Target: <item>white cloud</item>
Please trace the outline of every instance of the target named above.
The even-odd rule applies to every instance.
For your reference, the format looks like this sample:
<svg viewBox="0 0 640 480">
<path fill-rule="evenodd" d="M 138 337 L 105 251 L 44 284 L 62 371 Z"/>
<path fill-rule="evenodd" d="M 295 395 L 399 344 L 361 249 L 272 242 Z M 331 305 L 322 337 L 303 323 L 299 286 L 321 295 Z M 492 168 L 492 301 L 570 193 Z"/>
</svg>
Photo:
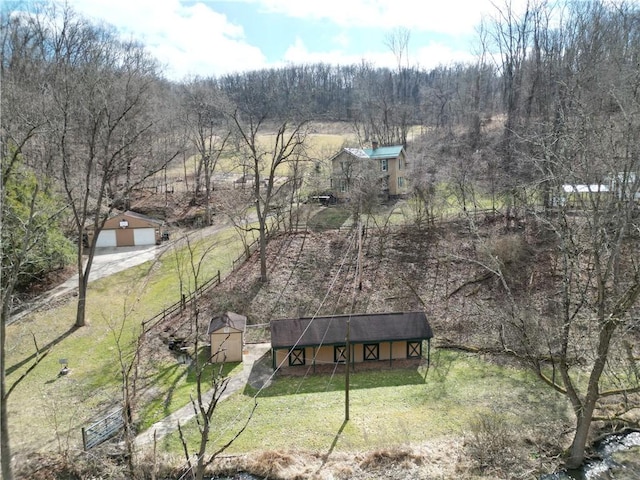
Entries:
<svg viewBox="0 0 640 480">
<path fill-rule="evenodd" d="M 351 42 L 350 41 L 348 34 L 345 32 L 341 32 L 341 33 L 337 35 L 332 38 L 332 42 L 336 45 L 342 48 L 347 48 Z"/>
<path fill-rule="evenodd" d="M 327 0 L 315 1 L 291 0 L 235 0 L 238 1 L 258 4 L 266 11 L 296 18 L 327 20 L 342 26 L 365 25 L 382 28 L 404 27 L 410 30 L 425 31 L 452 34 L 469 33 L 479 24 L 483 15 L 494 13 L 495 9 L 491 0 L 421 0 Z M 513 0 L 513 5 L 520 5 L 527 0 Z M 499 1 L 495 4 L 500 5 Z"/>
<path fill-rule="evenodd" d="M 350 54 L 344 53 L 355 44 L 354 26 L 368 26 L 380 29 L 381 36 L 397 27 L 403 27 L 415 33 L 435 32 L 462 37 L 472 33 L 480 21 L 483 12 L 496 12 L 490 0 L 328 0 L 200 0 L 186 5 L 186 0 L 69 0 L 71 6 L 81 13 L 117 26 L 120 31 L 143 42 L 151 53 L 166 67 L 165 72 L 169 78 L 179 80 L 188 75 L 212 76 L 273 66 L 273 59 L 269 62 L 259 46 L 248 44 L 243 26 L 232 22 L 225 15 L 215 11 L 216 5 L 221 1 L 245 3 L 248 11 L 271 12 L 294 21 L 317 20 L 342 27 L 341 32 L 322 47 L 324 51 L 311 51 L 300 37 L 287 50 L 280 62 L 293 63 L 323 62 L 342 65 L 359 63 L 365 59 L 377 66 L 396 66 L 395 57 L 377 40 L 365 51 Z M 440 43 L 416 44 L 413 35 L 410 42 L 410 63 L 425 68 L 471 59 L 471 54 Z M 511 0 L 515 6 L 527 0 Z"/>
<path fill-rule="evenodd" d="M 81 14 L 115 25 L 125 34 L 138 39 L 144 43 L 151 54 L 166 66 L 166 73 L 169 78 L 180 80 L 186 75 L 212 76 L 266 66 L 266 59 L 259 48 L 248 44 L 245 40 L 242 26 L 233 24 L 223 15 L 212 10 L 202 3 L 185 6 L 178 0 L 73 0 L 69 3 Z"/>
<path fill-rule="evenodd" d="M 294 43 L 286 51 L 283 57 L 284 63 L 295 64 L 308 64 L 323 63 L 337 65 L 347 65 L 361 62 L 365 57 L 369 61 L 375 61 L 372 57 L 371 53 L 356 54 L 350 55 L 341 50 L 332 50 L 317 52 L 313 52 L 309 51 L 303 40 L 297 37 Z"/>
<path fill-rule="evenodd" d="M 325 63 L 336 65 L 348 65 L 361 63 L 363 60 L 377 67 L 397 68 L 397 60 L 392 52 L 378 51 L 379 52 L 370 51 L 359 54 L 347 54 L 340 50 L 331 50 L 320 52 L 310 52 L 302 39 L 298 37 L 293 44 L 287 50 L 284 56 L 284 62 L 291 64 Z M 455 50 L 444 44 L 434 42 L 417 49 L 410 59 L 410 65 L 426 69 L 433 68 L 443 65 L 450 65 L 454 63 L 472 62 L 475 58 L 470 52 L 461 50 Z"/>
<path fill-rule="evenodd" d="M 411 58 L 411 64 L 426 69 L 442 66 L 451 65 L 457 63 L 472 63 L 476 58 L 473 54 L 468 51 L 452 49 L 450 46 L 440 43 L 435 42 L 418 49 L 415 55 L 415 59 Z"/>
</svg>

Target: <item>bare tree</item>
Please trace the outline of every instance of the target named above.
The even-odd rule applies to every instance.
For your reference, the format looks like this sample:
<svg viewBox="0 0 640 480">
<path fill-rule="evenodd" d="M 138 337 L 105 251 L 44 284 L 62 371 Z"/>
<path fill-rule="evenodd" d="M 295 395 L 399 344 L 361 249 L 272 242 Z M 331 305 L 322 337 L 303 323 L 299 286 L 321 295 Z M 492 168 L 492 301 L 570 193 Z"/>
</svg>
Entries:
<svg viewBox="0 0 640 480">
<path fill-rule="evenodd" d="M 184 95 L 186 97 L 184 106 L 189 135 L 199 158 L 195 173 L 195 190 L 194 194 L 197 198 L 203 182 L 205 193 L 205 225 L 211 225 L 212 217 L 211 200 L 213 189 L 212 177 L 220 158 L 224 151 L 231 133 L 226 124 L 226 120 L 222 112 L 222 106 L 221 93 L 211 81 L 195 79 L 190 84 L 186 85 Z"/>
<path fill-rule="evenodd" d="M 396 75 L 391 70 L 381 71 L 375 70 L 370 65 L 364 64 L 359 67 L 358 84 L 356 89 L 357 95 L 357 101 L 352 125 L 361 145 L 375 139 L 382 145 L 395 145 L 400 144 L 406 146 L 409 130 L 412 124 L 413 98 L 413 93 L 417 86 L 414 82 L 418 79 L 413 70 L 405 69 Z"/>
<path fill-rule="evenodd" d="M 178 148 L 171 144 L 172 134 L 159 128 L 164 124 L 156 119 L 155 89 L 159 83 L 156 64 L 145 52 L 140 44 L 119 41 L 114 32 L 104 27 L 98 27 L 77 16 L 68 6 L 61 11 L 53 8 L 44 15 L 33 15 L 31 24 L 40 37 L 47 61 L 52 67 L 44 94 L 51 99 L 52 108 L 47 120 L 51 141 L 56 145 L 60 176 L 70 208 L 77 235 L 77 262 L 79 286 L 76 326 L 85 325 L 87 286 L 99 233 L 113 209 L 125 202 L 131 189 L 164 166 L 179 153 Z M 94 235 L 88 247 L 86 263 L 83 237 L 87 227 L 93 228 Z"/>
<path fill-rule="evenodd" d="M 10 394 L 17 386 L 37 365 L 46 355 L 49 351 L 40 351 L 34 337 L 36 352 L 35 360 L 24 373 L 10 385 L 7 385 L 6 376 L 6 328 L 10 320 L 15 288 L 25 264 L 29 251 L 35 248 L 43 239 L 42 231 L 37 225 L 36 216 L 40 213 L 36 207 L 36 201 L 38 194 L 37 188 L 32 191 L 30 210 L 27 221 L 24 225 L 22 243 L 15 248 L 8 249 L 4 238 L 0 245 L 2 256 L 2 265 L 1 288 L 2 301 L 0 317 L 0 451 L 2 463 L 2 478 L 9 480 L 13 479 L 11 462 L 12 462 L 9 433 L 7 404 Z M 4 232 L 7 227 L 5 216 L 5 185 L 0 193 L 0 231 Z"/>
<path fill-rule="evenodd" d="M 188 266 L 179 270 L 182 274 L 188 272 L 189 279 L 184 279 L 185 283 L 193 284 L 194 290 L 191 295 L 190 315 L 194 333 L 193 340 L 193 366 L 196 377 L 196 395 L 191 397 L 191 403 L 193 407 L 199 434 L 195 465 L 191 459 L 190 450 L 181 426 L 178 422 L 178 428 L 188 467 L 194 474 L 195 480 L 202 480 L 207 467 L 212 464 L 219 455 L 229 448 L 244 431 L 248 425 L 257 406 L 255 401 L 252 410 L 241 427 L 232 435 L 231 439 L 220 445 L 213 453 L 207 453 L 213 426 L 213 418 L 219 402 L 227 389 L 229 377 L 224 374 L 224 357 L 224 351 L 222 347 L 217 351 L 208 351 L 206 356 L 201 355 L 208 349 L 200 344 L 201 326 L 200 319 L 201 315 L 198 296 L 201 271 L 205 261 L 214 246 L 213 244 L 201 250 L 197 249 L 188 236 L 184 240 L 184 255 L 176 255 L 176 261 L 180 264 L 187 262 Z"/>
<path fill-rule="evenodd" d="M 34 335 L 35 358 L 24 373 L 8 385 L 6 374 L 6 329 L 11 320 L 19 287 L 29 282 L 32 276 L 43 273 L 42 266 L 54 262 L 65 263 L 65 240 L 57 227 L 64 204 L 58 201 L 47 177 L 52 168 L 46 145 L 47 134 L 45 117 L 49 104 L 38 98 L 42 83 L 47 76 L 48 69 L 40 53 L 38 37 L 24 17 L 10 15 L 3 10 L 0 20 L 1 41 L 0 48 L 0 67 L 2 75 L 0 146 L 0 245 L 0 293 L 1 297 L 0 324 L 0 458 L 2 478 L 9 480 L 13 479 L 12 460 L 7 403 L 11 393 L 29 374 L 47 354 L 49 350 L 41 350 Z"/>
<path fill-rule="evenodd" d="M 389 48 L 396 58 L 398 70 L 398 72 L 401 72 L 403 65 L 403 60 L 407 62 L 406 67 L 409 67 L 409 44 L 411 33 L 406 27 L 398 27 L 385 36 L 385 45 Z"/>
<path fill-rule="evenodd" d="M 122 414 L 124 429 L 124 439 L 127 467 L 129 478 L 134 479 L 138 478 L 138 473 L 136 469 L 136 454 L 135 447 L 134 414 L 137 401 L 139 373 L 144 339 L 144 331 L 135 336 L 133 348 L 124 341 L 129 310 L 125 304 L 122 321 L 117 325 L 110 324 L 111 330 L 116 347 L 119 366 L 119 373 L 122 386 Z"/>
<path fill-rule="evenodd" d="M 224 358 L 224 352 L 220 349 L 203 360 L 196 354 L 194 367 L 196 372 L 196 396 L 191 398 L 200 437 L 197 451 L 195 452 L 196 460 L 194 465 L 189 454 L 189 448 L 180 423 L 178 427 L 189 470 L 193 471 L 195 480 L 203 480 L 206 468 L 210 465 L 239 438 L 248 425 L 257 406 L 256 401 L 244 422 L 226 442 L 219 446 L 212 453 L 207 453 L 213 426 L 212 421 L 217 407 L 227 389 L 229 377 L 224 375 L 224 362 L 219 362 L 220 358 Z M 201 345 L 196 341 L 194 347 L 198 353 Z M 217 364 L 210 364 L 215 360 Z"/>
<path fill-rule="evenodd" d="M 424 230 L 434 225 L 436 218 L 436 167 L 432 165 L 428 165 L 424 159 L 416 159 L 414 164 L 411 185 L 411 194 L 408 203 L 413 213 L 413 222 L 419 230 Z M 414 153 L 414 159 L 416 158 Z"/>
<path fill-rule="evenodd" d="M 638 25 L 628 20 L 637 16 L 637 9 L 625 4 L 612 8 L 602 3 L 575 4 L 559 34 L 563 36 L 565 68 L 555 72 L 563 85 L 550 100 L 556 116 L 540 117 L 541 127 L 518 140 L 531 144 L 518 153 L 535 165 L 544 181 L 542 190 L 551 192 L 555 199 L 545 215 L 531 215 L 526 227 L 531 238 L 545 245 L 540 262 L 524 261 L 538 250 L 527 244 L 523 233 L 490 246 L 481 241 L 479 263 L 497 279 L 506 300 L 501 310 L 504 315 L 500 324 L 500 340 L 504 349 L 524 359 L 544 382 L 567 397 L 575 416 L 575 426 L 566 460 L 567 467 L 574 468 L 583 463 L 593 421 L 598 420 L 625 424 L 624 412 L 639 405 L 636 395 L 640 390 L 635 353 L 629 351 L 628 338 L 637 339 L 637 319 L 640 284 L 639 230 L 637 220 L 640 181 L 637 145 L 640 140 L 640 101 L 637 64 L 629 60 L 638 54 L 637 43 L 630 47 L 628 39 L 638 34 Z M 623 407 L 617 411 L 611 408 L 613 398 Z M 540 157 L 524 157 L 536 151 Z M 527 186 L 535 190 L 538 184 Z"/>
<path fill-rule="evenodd" d="M 252 217 L 253 208 L 252 195 L 249 191 L 243 188 L 236 188 L 228 191 L 222 196 L 221 203 L 222 211 L 231 222 L 243 246 L 244 254 L 248 258 L 250 254 L 249 249 L 251 238 L 249 234 L 255 229 L 252 225 L 255 221 L 255 217 Z"/>
<path fill-rule="evenodd" d="M 258 221 L 261 275 L 261 281 L 268 281 L 266 252 L 269 220 L 274 202 L 291 182 L 287 168 L 291 162 L 306 158 L 305 145 L 308 132 L 309 122 L 305 119 L 292 122 L 284 120 L 276 124 L 274 133 L 268 131 L 267 123 L 271 112 L 269 108 L 255 109 L 255 105 L 250 105 L 251 108 L 237 108 L 229 114 L 235 128 L 236 142 L 241 157 L 240 162 L 253 177 L 253 197 Z M 263 137 L 267 132 L 272 135 Z"/>
</svg>

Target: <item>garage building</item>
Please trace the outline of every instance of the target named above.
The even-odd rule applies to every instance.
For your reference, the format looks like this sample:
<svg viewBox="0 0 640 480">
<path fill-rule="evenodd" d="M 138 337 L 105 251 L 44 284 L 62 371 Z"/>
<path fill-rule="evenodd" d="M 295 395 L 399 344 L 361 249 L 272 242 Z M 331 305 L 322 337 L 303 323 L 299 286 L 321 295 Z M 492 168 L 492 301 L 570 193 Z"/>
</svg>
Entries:
<svg viewBox="0 0 640 480">
<path fill-rule="evenodd" d="M 159 220 L 154 219 L 132 211 L 127 211 L 113 216 L 106 221 L 103 228 L 100 232 L 97 241 L 96 247 L 114 247 L 135 246 L 152 245 L 161 243 L 161 229 L 164 222 Z M 88 232 L 89 241 L 94 232 Z"/>
</svg>

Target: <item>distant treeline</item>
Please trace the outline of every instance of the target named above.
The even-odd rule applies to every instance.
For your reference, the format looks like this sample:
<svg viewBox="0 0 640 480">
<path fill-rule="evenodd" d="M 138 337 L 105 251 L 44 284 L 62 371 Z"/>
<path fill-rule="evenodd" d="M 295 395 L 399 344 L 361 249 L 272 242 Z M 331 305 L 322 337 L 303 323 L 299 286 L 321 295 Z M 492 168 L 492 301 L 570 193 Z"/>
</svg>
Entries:
<svg viewBox="0 0 640 480">
<path fill-rule="evenodd" d="M 474 89 L 481 88 L 481 109 L 489 116 L 499 107 L 501 97 L 500 78 L 495 68 L 488 66 L 481 67 L 461 64 L 450 66 L 443 66 L 429 70 L 413 67 L 396 69 L 380 68 L 364 62 L 360 64 L 339 66 L 326 64 L 295 65 L 279 68 L 224 75 L 213 80 L 215 85 L 232 96 L 247 90 L 261 92 L 266 97 L 276 92 L 281 100 L 281 107 L 286 110 L 306 111 L 313 119 L 333 121 L 357 121 L 370 114 L 374 110 L 401 110 L 407 119 L 414 124 L 441 126 L 460 121 L 465 101 Z"/>
</svg>

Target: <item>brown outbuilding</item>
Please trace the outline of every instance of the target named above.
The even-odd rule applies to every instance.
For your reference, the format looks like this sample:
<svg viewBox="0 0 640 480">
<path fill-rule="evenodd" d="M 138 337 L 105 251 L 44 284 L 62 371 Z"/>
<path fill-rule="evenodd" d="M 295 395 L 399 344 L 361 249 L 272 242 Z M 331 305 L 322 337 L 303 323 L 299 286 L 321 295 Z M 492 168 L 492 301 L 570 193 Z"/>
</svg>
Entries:
<svg viewBox="0 0 640 480">
<path fill-rule="evenodd" d="M 333 365 L 337 363 L 379 362 L 412 359 L 418 361 L 430 355 L 430 342 L 433 334 L 424 312 L 402 312 L 346 315 L 273 320 L 270 324 L 272 352 L 272 365 L 274 369 L 302 366 Z M 422 350 L 426 342 L 426 353 Z"/>
<path fill-rule="evenodd" d="M 96 247 L 113 247 L 136 246 L 151 245 L 160 244 L 162 239 L 161 234 L 161 229 L 164 222 L 146 216 L 132 211 L 123 212 L 115 214 L 108 219 L 106 221 L 98 236 Z M 89 230 L 87 233 L 89 241 L 95 232 Z"/>
</svg>

